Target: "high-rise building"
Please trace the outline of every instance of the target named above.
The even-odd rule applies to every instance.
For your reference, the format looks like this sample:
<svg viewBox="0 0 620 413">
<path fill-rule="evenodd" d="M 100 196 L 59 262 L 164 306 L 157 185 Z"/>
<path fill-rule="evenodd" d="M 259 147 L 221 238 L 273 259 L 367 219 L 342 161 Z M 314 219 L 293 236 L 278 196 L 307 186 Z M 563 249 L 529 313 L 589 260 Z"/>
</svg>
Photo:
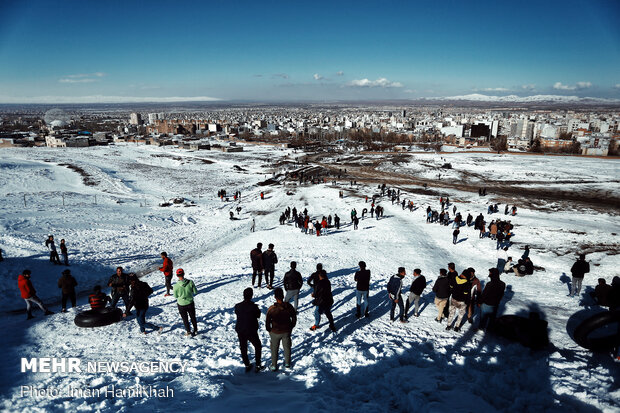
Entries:
<svg viewBox="0 0 620 413">
<path fill-rule="evenodd" d="M 130 122 L 128 122 L 132 125 L 141 125 L 142 123 L 141 115 L 139 113 L 135 113 L 135 112 L 130 114 Z"/>
</svg>

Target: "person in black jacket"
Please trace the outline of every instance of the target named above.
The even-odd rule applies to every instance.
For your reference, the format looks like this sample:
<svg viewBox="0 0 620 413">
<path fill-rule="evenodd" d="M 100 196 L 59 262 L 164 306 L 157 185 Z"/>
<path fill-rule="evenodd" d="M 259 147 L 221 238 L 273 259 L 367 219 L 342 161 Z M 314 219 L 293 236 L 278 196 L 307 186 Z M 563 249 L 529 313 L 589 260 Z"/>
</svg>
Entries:
<svg viewBox="0 0 620 413">
<path fill-rule="evenodd" d="M 414 316 L 419 318 L 419 303 L 421 295 L 424 290 L 426 286 L 426 279 L 421 273 L 421 269 L 414 269 L 413 275 L 414 279 L 410 287 L 410 292 L 407 301 L 405 311 L 405 319 L 408 319 L 409 309 L 412 302 L 414 302 Z"/>
<path fill-rule="evenodd" d="M 438 322 L 441 322 L 444 316 L 444 310 L 450 296 L 450 283 L 447 270 L 442 268 L 440 270 L 440 274 L 434 285 L 432 290 L 435 294 L 434 302 L 436 306 L 438 311 L 438 316 L 434 319 Z"/>
<path fill-rule="evenodd" d="M 336 332 L 336 328 L 333 317 L 331 313 L 331 308 L 334 302 L 331 289 L 331 284 L 327 276 L 325 271 L 321 269 L 321 271 L 317 271 L 318 275 L 318 280 L 314 286 L 314 291 L 312 295 L 314 299 L 315 310 L 314 314 L 315 320 L 315 324 L 309 329 L 313 330 L 317 330 L 320 323 L 321 314 L 325 314 L 329 322 L 329 326 L 332 331 Z"/>
<path fill-rule="evenodd" d="M 258 282 L 257 287 L 261 287 L 263 271 L 262 243 L 258 243 L 256 248 L 251 251 L 250 255 L 252 266 L 253 271 L 252 276 L 252 286 L 254 286 L 257 274 L 258 276 Z"/>
<path fill-rule="evenodd" d="M 76 306 L 76 298 L 75 287 L 77 286 L 77 282 L 71 274 L 69 269 L 67 269 L 62 272 L 62 275 L 58 281 L 58 288 L 61 288 L 62 294 L 61 298 L 62 304 L 62 312 L 67 312 L 67 300 L 70 299 L 71 301 L 72 308 Z"/>
<path fill-rule="evenodd" d="M 284 301 L 288 303 L 294 299 L 294 308 L 297 312 L 299 295 L 302 285 L 303 287 L 303 280 L 301 275 L 296 269 L 297 264 L 294 260 L 290 264 L 291 270 L 285 273 L 283 280 L 284 289 L 286 290 Z"/>
<path fill-rule="evenodd" d="M 272 289 L 273 279 L 274 279 L 275 265 L 278 261 L 276 253 L 274 251 L 274 244 L 269 243 L 267 251 L 262 253 L 263 267 L 265 274 L 265 282 L 267 288 Z"/>
<path fill-rule="evenodd" d="M 147 334 L 145 327 L 148 327 L 161 333 L 164 327 L 159 327 L 151 323 L 146 322 L 146 313 L 149 307 L 149 300 L 148 298 L 153 292 L 152 288 L 145 282 L 139 280 L 135 274 L 132 273 L 127 276 L 130 280 L 130 285 L 131 287 L 129 295 L 129 301 L 125 317 L 127 313 L 129 313 L 132 307 L 136 307 L 136 318 L 142 334 Z"/>
<path fill-rule="evenodd" d="M 261 313 L 256 303 L 252 302 L 253 292 L 253 288 L 246 288 L 243 293 L 244 300 L 234 306 L 234 310 L 237 317 L 235 328 L 238 336 L 242 359 L 248 373 L 252 368 L 248 355 L 248 341 L 253 345 L 255 353 L 255 371 L 258 372 L 263 369 L 261 362 L 261 356 L 262 346 L 261 341 L 258 335 L 258 323 Z"/>
<path fill-rule="evenodd" d="M 123 272 L 123 268 L 119 266 L 116 270 L 116 273 L 111 276 L 108 282 L 108 286 L 112 288 L 111 293 L 112 300 L 110 304 L 112 308 L 115 308 L 120 298 L 122 298 L 124 303 L 126 307 L 125 315 L 129 315 L 129 294 L 128 296 L 129 284 L 127 274 Z"/>
<path fill-rule="evenodd" d="M 312 273 L 308 279 L 307 283 L 314 291 L 319 280 L 321 274 L 324 274 L 326 277 L 326 273 L 324 269 L 323 271 L 322 263 L 318 263 L 316 266 L 316 272 Z"/>
<path fill-rule="evenodd" d="M 590 268 L 589 264 L 585 259 L 585 254 L 580 254 L 578 259 L 573 265 L 571 269 L 572 277 L 571 293 L 568 296 L 572 297 L 580 294 L 583 279 L 585 274 L 590 272 Z"/>
<path fill-rule="evenodd" d="M 481 313 L 480 322 L 478 328 L 484 330 L 492 326 L 497 314 L 499 304 L 504 295 L 506 284 L 500 280 L 499 271 L 495 268 L 489 268 L 489 275 L 490 281 L 485 286 L 479 301 L 481 304 Z"/>
<path fill-rule="evenodd" d="M 369 317 L 369 307 L 368 303 L 369 289 L 370 277 L 371 275 L 370 270 L 366 270 L 366 264 L 363 260 L 358 263 L 360 270 L 355 273 L 354 280 L 357 283 L 356 288 L 356 297 L 357 301 L 356 308 L 356 317 L 360 318 L 363 313 L 365 317 Z"/>
<path fill-rule="evenodd" d="M 460 275 L 450 280 L 450 285 L 451 297 L 449 317 L 448 317 L 446 330 L 452 329 L 452 323 L 456 318 L 456 322 L 454 327 L 454 331 L 459 331 L 460 329 L 461 322 L 466 313 L 467 307 L 470 301 L 471 285 L 470 277 L 468 271 L 466 270 Z M 458 316 L 456 316 L 457 310 L 458 312 Z"/>
</svg>

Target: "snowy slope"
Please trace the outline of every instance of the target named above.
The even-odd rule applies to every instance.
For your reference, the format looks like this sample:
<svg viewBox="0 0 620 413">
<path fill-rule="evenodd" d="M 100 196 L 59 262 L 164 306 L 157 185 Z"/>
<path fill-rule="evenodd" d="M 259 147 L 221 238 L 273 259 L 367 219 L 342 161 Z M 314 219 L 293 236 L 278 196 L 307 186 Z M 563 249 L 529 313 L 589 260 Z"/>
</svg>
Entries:
<svg viewBox="0 0 620 413">
<path fill-rule="evenodd" d="M 419 208 L 410 213 L 384 200 L 385 216 L 380 220 L 365 218 L 355 232 L 349 222 L 349 210 L 367 207 L 362 196 L 373 194 L 377 186 L 343 187 L 330 184 L 259 187 L 255 185 L 273 172 L 266 160 L 293 155 L 289 152 L 251 146 L 243 153 L 188 152 L 159 148 L 120 146 L 69 151 L 35 150 L 2 151 L 0 191 L 8 201 L 0 206 L 0 246 L 9 258 L 0 264 L 5 310 L 22 309 L 15 277 L 26 266 L 33 270 L 33 281 L 41 296 L 58 311 L 59 290 L 54 286 L 62 268 L 49 264 L 43 242 L 48 232 L 67 239 L 73 264 L 70 268 L 85 291 L 110 275 L 118 264 L 145 274 L 144 279 L 155 289 L 147 319 L 164 327 L 164 333 L 141 336 L 134 318 L 97 330 L 76 328 L 70 314 L 40 315 L 26 324 L 24 313 L 4 313 L 0 324 L 5 332 L 0 342 L 6 353 L 0 376 L 1 407 L 8 411 L 122 410 L 297 411 L 560 411 L 618 411 L 620 398 L 617 366 L 608 358 L 581 350 L 566 334 L 566 320 L 589 301 L 568 298 L 564 278 L 582 244 L 606 245 L 588 256 L 593 265 L 583 287 L 594 286 L 596 278 L 618 275 L 617 234 L 620 230 L 616 215 L 590 212 L 544 212 L 523 208 L 511 219 L 517 228 L 511 253 L 519 257 L 524 244 L 531 244 L 533 262 L 546 269 L 527 277 L 502 276 L 509 286 L 500 313 L 523 314 L 538 308 L 549 323 L 551 351 L 533 353 L 520 345 L 464 327 L 461 333 L 448 332 L 433 320 L 436 314 L 430 289 L 440 269 L 452 260 L 459 270 L 472 266 L 482 281 L 496 261 L 494 241 L 479 238 L 473 229 L 462 229 L 460 244 L 452 245 L 452 228 L 424 222 L 426 205 L 439 206 L 436 197 L 409 194 Z M 298 324 L 293 333 L 293 368 L 276 373 L 244 374 L 238 349 L 232 308 L 251 281 L 249 252 L 258 242 L 275 244 L 279 260 L 276 273 L 277 286 L 290 261 L 295 259 L 305 279 L 320 261 L 329 273 L 335 300 L 333 311 L 339 331 L 333 335 L 323 321 L 319 332 L 308 331 L 314 320 L 308 286 L 302 290 Z M 86 361 L 149 361 L 180 359 L 189 364 L 186 373 L 111 373 L 100 375 L 81 373 L 19 373 L 20 357 L 76 357 Z M 173 299 L 163 296 L 163 278 L 158 271 L 160 250 L 166 250 L 177 266 L 182 266 L 201 292 L 196 298 L 200 334 L 191 340 L 182 336 L 183 327 Z M 419 267 L 429 283 L 423 297 L 421 315 L 405 325 L 390 323 L 385 291 L 387 280 L 400 265 L 407 268 L 406 286 L 412 281 L 411 270 Z M 113 385 L 124 388 L 139 384 L 173 388 L 174 398 L 119 398 L 21 397 L 20 386 L 102 388 Z M 322 237 L 301 234 L 292 224 L 278 226 L 278 216 L 287 206 L 308 209 L 312 217 L 338 213 L 344 225 Z M 353 274 L 360 259 L 366 261 L 371 272 L 371 320 L 356 320 Z M 486 213 L 486 200 L 456 189 L 452 195 L 460 212 Z M 87 187 L 58 165 L 67 155 L 101 182 Z M 221 187 L 242 192 L 240 219 L 231 221 L 227 216 L 236 203 L 220 201 L 215 195 Z M 197 206 L 157 207 L 159 200 L 176 196 L 191 197 Z M 254 298 L 264 313 L 274 300 L 270 291 L 257 288 Z M 552 158 L 541 167 L 532 161 L 529 169 L 549 173 L 551 167 L 561 171 L 563 158 Z M 260 321 L 264 364 L 271 364 L 263 316 Z M 72 204 L 63 207 L 56 192 L 71 193 Z M 470 159 L 453 158 L 456 169 L 470 163 Z M 256 218 L 257 232 L 249 232 L 251 217 Z M 87 308 L 85 297 L 79 298 L 80 309 Z M 265 190 L 265 200 L 258 199 L 259 190 Z M 510 163 L 495 167 L 506 171 Z M 198 156 L 214 162 L 196 161 Z M 345 199 L 337 196 L 345 188 Z"/>
</svg>

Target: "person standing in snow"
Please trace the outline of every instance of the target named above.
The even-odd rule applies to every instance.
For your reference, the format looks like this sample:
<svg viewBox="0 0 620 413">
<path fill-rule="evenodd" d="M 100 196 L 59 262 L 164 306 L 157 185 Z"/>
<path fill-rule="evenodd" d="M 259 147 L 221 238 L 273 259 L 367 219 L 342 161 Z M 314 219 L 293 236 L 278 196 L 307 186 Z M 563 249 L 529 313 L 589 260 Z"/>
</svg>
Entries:
<svg viewBox="0 0 620 413">
<path fill-rule="evenodd" d="M 337 230 L 338 229 L 340 228 L 340 219 L 338 215 L 336 213 L 334 216 L 334 224 Z"/>
<path fill-rule="evenodd" d="M 257 243 L 257 247 L 250 252 L 250 257 L 253 271 L 252 276 L 252 287 L 254 287 L 257 275 L 258 277 L 258 283 L 256 286 L 260 288 L 261 287 L 263 271 L 263 262 L 262 243 Z"/>
<path fill-rule="evenodd" d="M 359 218 L 358 220 L 357 216 L 354 216 L 353 218 L 353 222 L 354 230 L 357 230 L 358 228 L 359 222 Z"/>
<path fill-rule="evenodd" d="M 398 305 L 400 311 L 399 318 L 402 323 L 406 323 L 404 312 L 404 307 L 401 293 L 402 289 L 402 283 L 406 273 L 404 267 L 399 267 L 397 274 L 392 276 L 389 281 L 387 286 L 388 294 L 391 304 L 390 317 L 390 321 L 395 321 L 394 315 L 396 306 Z"/>
<path fill-rule="evenodd" d="M 464 270 L 462 274 L 455 278 L 450 280 L 450 284 L 451 298 L 449 315 L 446 330 L 451 330 L 453 322 L 456 318 L 456 322 L 454 326 L 454 331 L 458 332 L 463 318 L 465 316 L 470 299 L 471 283 L 467 274 L 468 270 Z"/>
<path fill-rule="evenodd" d="M 472 286 L 470 294 L 470 301 L 468 307 L 467 318 L 469 323 L 473 323 L 476 311 L 476 307 L 479 306 L 479 298 L 482 292 L 481 284 L 479 280 L 475 274 L 475 269 L 471 268 L 468 268 L 469 276 L 469 280 Z"/>
<path fill-rule="evenodd" d="M 25 300 L 27 307 L 27 319 L 31 319 L 35 317 L 32 315 L 31 306 L 33 303 L 39 306 L 43 310 L 45 315 L 50 315 L 54 313 L 48 309 L 36 295 L 36 291 L 31 281 L 31 271 L 26 268 L 18 278 L 18 287 L 21 293 L 21 297 Z"/>
<path fill-rule="evenodd" d="M 107 303 L 111 301 L 110 297 L 103 293 L 100 285 L 96 285 L 94 288 L 93 293 L 89 295 L 89 303 L 92 310 L 100 310 L 105 308 Z"/>
<path fill-rule="evenodd" d="M 413 275 L 414 279 L 410 287 L 409 294 L 406 305 L 405 312 L 405 318 L 407 321 L 410 306 L 413 301 L 414 304 L 414 316 L 419 318 L 419 302 L 422 294 L 426 286 L 426 279 L 421 273 L 421 269 L 414 269 Z"/>
<path fill-rule="evenodd" d="M 197 333 L 197 324 L 194 297 L 198 292 L 192 280 L 185 279 L 185 274 L 183 269 L 179 268 L 176 272 L 178 278 L 178 282 L 174 284 L 173 290 L 173 294 L 177 301 L 177 305 L 186 331 L 185 335 L 194 337 Z M 194 330 L 191 332 L 190 325 L 188 318 L 190 319 Z"/>
<path fill-rule="evenodd" d="M 253 289 L 249 287 L 243 291 L 243 301 L 235 305 L 234 310 L 237 318 L 235 328 L 238 336 L 242 360 L 245 366 L 246 372 L 248 372 L 252 369 L 252 365 L 249 360 L 248 353 L 248 341 L 253 345 L 255 354 L 255 370 L 257 373 L 263 369 L 261 362 L 262 344 L 258 334 L 258 330 L 259 326 L 258 321 L 260 318 L 261 313 L 257 304 L 252 301 L 253 293 Z"/>
<path fill-rule="evenodd" d="M 128 310 L 129 312 L 133 306 L 136 310 L 136 319 L 142 334 L 147 334 L 146 327 L 148 327 L 161 333 L 164 327 L 159 327 L 151 323 L 146 322 L 146 313 L 149 307 L 149 300 L 148 298 L 153 292 L 152 288 L 145 282 L 139 280 L 135 273 L 129 274 L 130 283 L 129 304 Z"/>
<path fill-rule="evenodd" d="M 485 330 L 488 328 L 492 327 L 494 321 L 496 317 L 499 305 L 504 295 L 506 284 L 502 281 L 500 279 L 499 271 L 495 268 L 489 268 L 489 275 L 490 281 L 486 285 L 480 296 L 481 314 L 478 329 Z"/>
<path fill-rule="evenodd" d="M 333 333 L 337 331 L 331 311 L 331 308 L 334 302 L 330 282 L 325 271 L 323 270 L 318 271 L 318 280 L 315 285 L 312 295 L 315 308 L 314 314 L 315 324 L 310 329 L 314 331 L 318 329 L 320 322 L 321 314 L 325 314 L 329 322 L 329 326 Z"/>
<path fill-rule="evenodd" d="M 56 265 L 60 265 L 60 260 L 58 254 L 55 244 L 53 235 L 49 235 L 47 240 L 45 242 L 46 247 L 50 250 L 50 262 L 51 262 Z"/>
<path fill-rule="evenodd" d="M 290 270 L 286 272 L 283 279 L 283 283 L 286 293 L 284 300 L 285 302 L 290 303 L 291 300 L 294 300 L 294 308 L 297 312 L 298 305 L 299 293 L 303 284 L 303 280 L 301 275 L 296 269 L 297 264 L 294 260 L 290 264 Z"/>
<path fill-rule="evenodd" d="M 111 307 L 115 308 L 120 298 L 122 298 L 126 308 L 125 315 L 129 315 L 129 311 L 128 306 L 129 298 L 128 291 L 129 287 L 129 283 L 127 275 L 123 272 L 123 268 L 119 266 L 116 270 L 116 273 L 112 275 L 108 281 L 108 286 L 111 287 L 111 297 L 112 295 Z"/>
<path fill-rule="evenodd" d="M 440 323 L 444 315 L 444 310 L 450 296 L 450 279 L 449 281 L 447 270 L 442 268 L 440 270 L 440 274 L 434 285 L 432 290 L 435 294 L 434 302 L 438 310 L 438 314 L 435 320 Z"/>
<path fill-rule="evenodd" d="M 76 305 L 76 298 L 75 287 L 78 285 L 76 280 L 71 274 L 69 269 L 65 269 L 62 274 L 57 283 L 62 292 L 61 298 L 62 308 L 62 313 L 67 312 L 67 301 L 69 298 L 73 309 Z"/>
<path fill-rule="evenodd" d="M 251 232 L 255 232 L 255 218 L 252 218 L 251 231 Z"/>
<path fill-rule="evenodd" d="M 307 281 L 307 283 L 313 290 L 313 292 L 316 288 L 316 285 L 320 279 L 320 275 L 323 274 L 326 276 L 326 273 L 321 263 L 316 264 L 316 271 L 312 274 L 310 276 Z"/>
<path fill-rule="evenodd" d="M 580 254 L 579 259 L 575 262 L 571 268 L 572 279 L 571 288 L 571 292 L 569 296 L 572 297 L 580 294 L 583 279 L 586 273 L 590 273 L 590 267 L 589 262 L 585 261 L 585 254 Z"/>
<path fill-rule="evenodd" d="M 453 244 L 457 244 L 458 238 L 460 231 L 458 228 L 453 231 Z"/>
<path fill-rule="evenodd" d="M 169 257 L 168 257 L 166 252 L 161 252 L 161 257 L 163 260 L 163 265 L 159 269 L 159 271 L 163 272 L 165 279 L 166 292 L 164 296 L 166 297 L 171 295 L 170 292 L 172 289 L 172 281 L 173 267 L 173 263 Z"/>
<path fill-rule="evenodd" d="M 68 259 L 68 253 L 66 245 L 64 239 L 61 239 L 60 244 L 61 253 L 63 257 L 65 266 L 69 266 Z"/>
<path fill-rule="evenodd" d="M 354 281 L 356 281 L 356 298 L 357 302 L 356 307 L 356 317 L 359 318 L 364 314 L 365 317 L 369 317 L 368 301 L 369 291 L 370 276 L 371 276 L 370 270 L 366 270 L 366 264 L 363 260 L 358 263 L 360 270 L 356 272 L 354 277 Z"/>
<path fill-rule="evenodd" d="M 296 311 L 290 303 L 283 301 L 284 295 L 282 288 L 277 288 L 273 291 L 276 302 L 268 309 L 266 317 L 266 330 L 269 332 L 270 338 L 271 362 L 270 371 L 278 371 L 278 357 L 280 342 L 282 342 L 284 353 L 284 368 L 291 368 L 291 333 L 296 324 L 297 320 Z"/>
<path fill-rule="evenodd" d="M 265 274 L 265 283 L 267 288 L 272 289 L 273 282 L 275 270 L 275 265 L 278 261 L 276 253 L 274 251 L 274 244 L 270 243 L 268 246 L 268 248 L 262 255 L 263 266 Z"/>
</svg>

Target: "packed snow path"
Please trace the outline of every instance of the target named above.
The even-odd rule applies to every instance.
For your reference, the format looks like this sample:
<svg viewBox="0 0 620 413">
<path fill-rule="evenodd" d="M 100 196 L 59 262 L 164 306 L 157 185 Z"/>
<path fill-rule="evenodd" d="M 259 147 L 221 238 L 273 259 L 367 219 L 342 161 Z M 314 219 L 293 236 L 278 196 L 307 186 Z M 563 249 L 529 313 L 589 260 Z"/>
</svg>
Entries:
<svg viewBox="0 0 620 413">
<path fill-rule="evenodd" d="M 260 201 L 257 189 L 249 185 L 263 176 L 241 179 L 243 208 L 238 220 L 229 220 L 228 211 L 237 205 L 214 198 L 219 182 L 211 183 L 210 199 L 196 207 L 166 211 L 171 220 L 160 222 L 162 209 L 152 206 L 122 211 L 111 205 L 93 225 L 102 227 L 70 229 L 84 250 L 91 235 L 113 261 L 91 262 L 85 253 L 71 269 L 85 287 L 100 282 L 126 261 L 141 269 L 159 264 L 158 254 L 163 248 L 197 285 L 198 336 L 186 339 L 174 298 L 164 297 L 163 276 L 157 270 L 143 277 L 155 290 L 146 320 L 164 327 L 163 334 L 140 335 L 134 316 L 112 326 L 84 330 L 73 325 L 73 313 L 44 317 L 37 311 L 35 319 L 26 323 L 24 314 L 3 314 L 0 344 L 5 350 L 0 386 L 4 411 L 42 410 L 49 411 L 79 410 L 122 411 L 130 409 L 168 411 L 181 409 L 219 411 L 337 411 L 342 409 L 368 411 L 614 411 L 619 408 L 618 371 L 611 359 L 579 349 L 566 333 L 566 319 L 580 308 L 578 299 L 568 298 L 562 274 L 570 269 L 574 254 L 556 254 L 581 235 L 569 232 L 585 226 L 595 236 L 619 231 L 614 216 L 560 213 L 549 214 L 522 209 L 511 220 L 516 226 L 512 255 L 520 257 L 522 245 L 531 244 L 534 263 L 546 269 L 528 277 L 501 276 L 509 287 L 499 313 L 526 314 L 531 308 L 540 311 L 549 323 L 551 350 L 536 352 L 496 337 L 474 332 L 467 323 L 458 334 L 435 322 L 432 287 L 440 268 L 453 261 L 458 271 L 471 266 L 483 282 L 489 269 L 496 264 L 494 240 L 480 239 L 473 228 L 462 228 L 460 244 L 452 245 L 452 228 L 426 223 L 424 212 L 428 204 L 438 208 L 438 199 L 413 195 L 417 208 L 413 213 L 383 199 L 385 214 L 380 221 L 367 216 L 354 231 L 349 220 L 351 209 L 369 207 L 361 196 L 376 193 L 374 188 L 360 187 L 339 199 L 339 186 L 264 187 L 266 200 Z M 335 298 L 333 312 L 339 332 L 330 332 L 323 317 L 320 330 L 312 333 L 313 315 L 309 286 L 302 289 L 297 326 L 293 333 L 293 367 L 278 371 L 245 374 L 238 349 L 233 308 L 251 282 L 249 252 L 258 243 L 274 243 L 278 258 L 275 286 L 279 286 L 290 261 L 295 260 L 305 280 L 320 261 L 328 272 Z M 83 361 L 152 361 L 180 359 L 189 366 L 184 373 L 129 374 L 19 373 L 21 357 L 76 357 Z M 23 242 L 7 277 L 5 289 L 14 287 L 20 264 L 36 262 L 33 280 L 36 287 L 47 278 L 55 282 L 62 268 L 47 263 L 44 254 L 33 258 L 34 240 L 20 241 L 33 227 L 47 225 L 41 232 L 59 232 L 51 217 L 62 213 L 61 207 L 41 208 L 39 214 L 25 215 L 20 223 L 2 221 L 7 233 L 1 241 Z M 420 318 L 411 317 L 408 324 L 390 323 L 385 288 L 388 279 L 400 265 L 407 268 L 404 286 L 410 285 L 412 269 L 420 268 L 429 282 L 422 299 Z M 137 385 L 173 388 L 173 398 L 116 398 L 28 397 L 20 395 L 21 385 L 42 388 L 127 388 Z M 342 228 L 320 237 L 302 234 L 293 224 L 278 225 L 279 214 L 288 206 L 307 210 L 313 218 L 336 213 L 342 218 Z M 370 319 L 355 319 L 354 273 L 360 260 L 366 261 L 371 272 Z M 588 256 L 597 264 L 583 286 L 594 285 L 597 276 L 610 277 L 619 265 L 618 256 L 600 252 Z M 459 193 L 456 204 L 460 212 L 486 213 L 485 200 Z M 255 300 L 264 312 L 274 302 L 272 290 L 255 289 Z M 264 364 L 270 365 L 269 342 L 262 315 L 260 323 Z M 149 219 L 142 227 L 113 226 L 116 219 L 138 223 L 141 215 Z M 140 194 L 148 192 L 148 181 L 137 179 L 133 184 Z M 41 289 L 40 296 L 55 297 L 60 293 Z M 250 232 L 251 217 L 256 219 L 256 232 Z M 77 223 L 87 222 L 86 215 L 76 215 Z M 87 308 L 84 298 L 77 300 L 81 310 Z M 182 219 L 190 209 L 193 223 Z M 11 307 L 22 305 L 15 299 Z"/>
</svg>

